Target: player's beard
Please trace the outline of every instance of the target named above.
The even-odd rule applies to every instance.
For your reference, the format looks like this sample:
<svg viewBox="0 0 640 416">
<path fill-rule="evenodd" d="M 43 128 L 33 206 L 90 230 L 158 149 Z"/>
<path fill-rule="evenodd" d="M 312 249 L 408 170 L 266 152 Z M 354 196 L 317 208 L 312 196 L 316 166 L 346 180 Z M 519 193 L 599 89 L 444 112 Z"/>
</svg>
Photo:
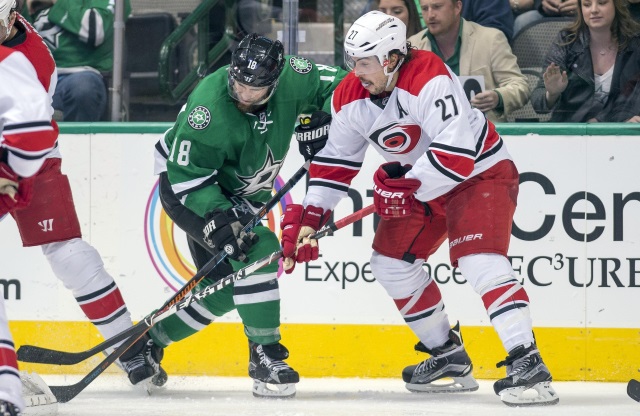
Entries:
<svg viewBox="0 0 640 416">
<path fill-rule="evenodd" d="M 243 104 L 237 100 L 233 100 L 235 105 L 238 110 L 244 113 L 256 113 L 263 109 L 265 107 L 266 103 L 258 104 Z"/>
</svg>

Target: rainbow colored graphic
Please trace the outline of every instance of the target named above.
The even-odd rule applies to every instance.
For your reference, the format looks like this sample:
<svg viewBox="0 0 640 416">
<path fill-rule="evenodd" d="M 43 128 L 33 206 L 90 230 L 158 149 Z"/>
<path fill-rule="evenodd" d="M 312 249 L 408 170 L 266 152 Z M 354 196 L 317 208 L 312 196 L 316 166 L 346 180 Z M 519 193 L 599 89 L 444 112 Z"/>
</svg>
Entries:
<svg viewBox="0 0 640 416">
<path fill-rule="evenodd" d="M 160 182 L 156 182 L 150 193 L 145 211 L 144 228 L 146 246 L 149 257 L 160 278 L 175 292 L 179 290 L 197 271 L 187 247 L 185 233 L 175 225 L 163 209 L 160 201 L 158 187 Z M 287 194 L 282 198 L 277 206 L 268 213 L 265 219 L 269 228 L 273 231 L 279 229 L 280 218 L 287 205 L 292 203 L 291 195 Z M 273 195 L 277 192 L 286 182 L 278 175 L 274 184 Z"/>
</svg>

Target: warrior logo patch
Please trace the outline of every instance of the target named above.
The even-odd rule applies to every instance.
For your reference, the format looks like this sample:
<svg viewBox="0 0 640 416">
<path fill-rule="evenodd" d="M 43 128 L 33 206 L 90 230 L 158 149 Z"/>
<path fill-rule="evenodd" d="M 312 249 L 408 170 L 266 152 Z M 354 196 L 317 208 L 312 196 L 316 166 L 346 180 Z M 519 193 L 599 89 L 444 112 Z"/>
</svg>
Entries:
<svg viewBox="0 0 640 416">
<path fill-rule="evenodd" d="M 310 72 L 312 68 L 312 64 L 307 58 L 294 56 L 290 58 L 289 62 L 293 70 L 298 73 L 302 74 L 306 74 Z"/>
<path fill-rule="evenodd" d="M 188 117 L 188 123 L 192 128 L 197 130 L 201 130 L 205 128 L 209 125 L 211 120 L 211 116 L 209 111 L 206 107 L 202 106 L 198 106 L 192 110 Z"/>
</svg>

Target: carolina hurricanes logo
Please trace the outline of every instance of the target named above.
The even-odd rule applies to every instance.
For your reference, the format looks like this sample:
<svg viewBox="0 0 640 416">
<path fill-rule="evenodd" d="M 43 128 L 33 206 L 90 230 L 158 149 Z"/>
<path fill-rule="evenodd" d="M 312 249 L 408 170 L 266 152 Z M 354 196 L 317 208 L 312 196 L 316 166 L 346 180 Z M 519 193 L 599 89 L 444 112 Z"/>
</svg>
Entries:
<svg viewBox="0 0 640 416">
<path fill-rule="evenodd" d="M 370 135 L 371 140 L 385 151 L 385 152 L 393 154 L 406 154 L 412 151 L 420 140 L 421 130 L 420 126 L 414 124 L 406 125 L 401 125 L 397 123 L 393 123 L 377 130 Z"/>
</svg>

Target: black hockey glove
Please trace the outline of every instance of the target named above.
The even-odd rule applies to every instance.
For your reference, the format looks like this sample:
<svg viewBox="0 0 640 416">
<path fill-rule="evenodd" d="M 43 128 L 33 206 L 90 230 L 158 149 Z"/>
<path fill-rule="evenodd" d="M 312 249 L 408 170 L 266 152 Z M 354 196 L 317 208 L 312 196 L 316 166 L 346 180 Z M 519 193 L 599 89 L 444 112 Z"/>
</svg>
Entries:
<svg viewBox="0 0 640 416">
<path fill-rule="evenodd" d="M 225 210 L 216 209 L 206 214 L 205 217 L 206 224 L 203 230 L 204 237 L 203 240 L 209 247 L 220 251 L 224 250 L 232 260 L 247 262 L 246 254 L 250 249 L 258 240 L 258 236 L 252 232 L 246 233 L 241 230 L 252 218 L 251 214 L 245 214 L 233 208 Z"/>
<path fill-rule="evenodd" d="M 332 119 L 331 115 L 323 111 L 316 111 L 310 116 L 304 116 L 300 118 L 300 123 L 295 129 L 296 136 L 299 146 L 299 150 L 306 161 L 312 159 L 325 145 L 328 138 L 330 124 Z"/>
</svg>

